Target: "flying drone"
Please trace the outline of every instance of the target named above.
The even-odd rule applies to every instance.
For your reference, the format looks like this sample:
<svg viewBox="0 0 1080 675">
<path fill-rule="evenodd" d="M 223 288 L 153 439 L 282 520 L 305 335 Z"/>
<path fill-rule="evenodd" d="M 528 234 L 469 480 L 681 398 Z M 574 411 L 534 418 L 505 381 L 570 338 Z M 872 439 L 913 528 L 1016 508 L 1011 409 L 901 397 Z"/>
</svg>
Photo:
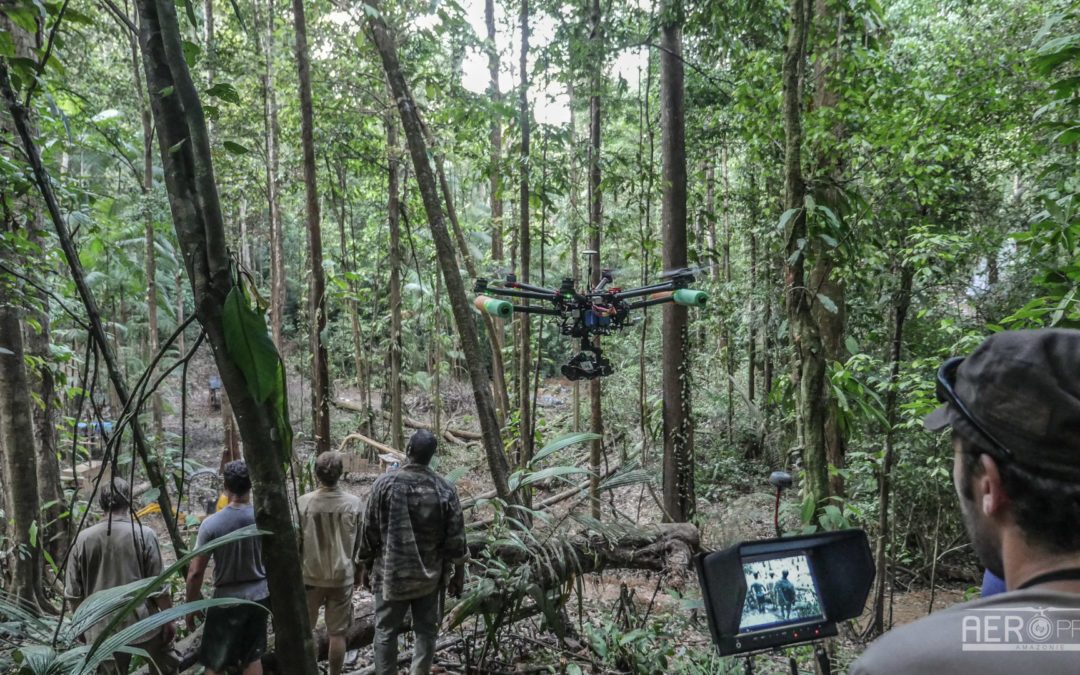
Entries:
<svg viewBox="0 0 1080 675">
<path fill-rule="evenodd" d="M 580 349 L 560 370 L 568 380 L 592 379 L 612 374 L 613 367 L 593 338 L 611 334 L 630 325 L 630 311 L 656 305 L 670 303 L 691 307 L 704 307 L 707 301 L 707 293 L 689 288 L 697 270 L 683 268 L 666 273 L 664 282 L 625 290 L 614 285 L 614 275 L 611 269 L 602 269 L 598 283 L 594 287 L 576 291 L 573 278 L 564 278 L 558 289 L 550 289 L 517 281 L 515 274 L 507 274 L 504 281 L 490 281 L 484 278 L 477 279 L 474 290 L 479 294 L 473 302 L 477 309 L 495 317 L 508 318 L 517 313 L 559 316 L 561 334 L 580 339 Z M 552 306 L 516 305 L 494 296 L 545 301 Z M 585 251 L 585 255 L 596 256 L 596 251 Z"/>
</svg>

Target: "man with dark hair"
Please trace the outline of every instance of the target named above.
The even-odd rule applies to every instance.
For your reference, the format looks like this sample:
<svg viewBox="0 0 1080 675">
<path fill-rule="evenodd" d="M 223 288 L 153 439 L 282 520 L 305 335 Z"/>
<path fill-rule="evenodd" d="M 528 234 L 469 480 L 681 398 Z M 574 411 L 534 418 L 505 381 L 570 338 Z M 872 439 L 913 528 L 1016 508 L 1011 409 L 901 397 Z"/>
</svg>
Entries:
<svg viewBox="0 0 1080 675">
<path fill-rule="evenodd" d="M 205 675 L 217 675 L 232 667 L 239 667 L 244 675 L 262 675 L 261 657 L 266 649 L 266 631 L 269 602 L 266 575 L 263 565 L 260 538 L 248 537 L 216 548 L 206 555 L 197 555 L 191 561 L 187 578 L 187 603 L 200 599 L 204 575 L 210 560 L 214 561 L 213 584 L 215 598 L 238 598 L 259 603 L 262 607 L 245 604 L 211 608 L 207 613 L 197 661 L 206 667 Z M 202 522 L 198 534 L 196 550 L 225 535 L 255 523 L 253 507 L 251 503 L 251 483 L 245 463 L 233 460 L 224 467 L 224 482 L 228 505 Z M 196 615 L 190 613 L 187 618 L 188 630 L 194 630 Z"/>
<path fill-rule="evenodd" d="M 754 581 L 751 585 L 751 590 L 753 594 L 758 612 L 764 612 L 766 597 L 766 588 L 759 580 L 759 573 L 755 572 L 754 571 L 753 576 Z"/>
<path fill-rule="evenodd" d="M 969 357 L 949 360 L 937 372 L 937 396 L 943 405 L 925 418 L 924 425 L 935 432 L 951 426 L 954 451 L 953 476 L 963 518 L 976 555 L 987 569 L 1005 580 L 1006 592 L 953 607 L 887 633 L 871 646 L 853 666 L 851 673 L 1077 673 L 1077 650 L 1080 638 L 1080 552 L 1080 386 L 1080 330 L 1047 330 L 998 332 L 982 343 Z"/>
<path fill-rule="evenodd" d="M 163 571 L 158 539 L 151 529 L 133 522 L 130 516 L 130 488 L 127 482 L 118 476 L 101 482 L 99 503 L 105 516 L 102 521 L 80 532 L 70 552 L 65 581 L 65 594 L 74 609 L 92 593 L 157 576 Z M 156 674 L 175 673 L 178 662 L 170 645 L 176 634 L 176 622 L 170 622 L 157 629 L 141 636 L 129 645 L 146 651 L 152 664 L 150 672 Z M 154 613 L 172 606 L 171 596 L 166 588 L 156 595 L 152 601 L 139 606 L 117 629 L 122 629 Z M 116 653 L 113 659 L 102 664 L 97 671 L 99 675 L 118 675 L 128 673 L 131 654 Z M 111 616 L 96 623 L 83 634 L 82 639 L 88 644 L 93 643 L 109 623 Z"/>
<path fill-rule="evenodd" d="M 328 450 L 316 458 L 315 473 L 320 485 L 317 489 L 300 497 L 298 501 L 302 541 L 303 559 L 302 568 L 307 595 L 310 624 L 314 630 L 320 607 L 325 606 L 325 621 L 329 638 L 329 675 L 338 675 L 342 672 L 346 649 L 345 634 L 352 620 L 352 587 L 359 582 L 355 561 L 360 547 L 360 530 L 363 508 L 362 500 L 337 486 L 343 469 L 341 454 Z"/>
<path fill-rule="evenodd" d="M 429 431 L 419 431 L 411 437 L 406 450 L 407 463 L 400 470 L 382 475 L 375 481 L 365 512 L 359 559 L 364 566 L 362 580 L 369 581 L 375 596 L 375 627 L 374 646 L 376 675 L 397 674 L 397 638 L 407 612 L 411 609 L 415 640 L 411 675 L 425 675 L 430 672 L 441 614 L 443 593 L 447 587 L 454 596 L 460 593 L 464 579 L 464 563 L 468 556 L 462 511 L 455 488 L 428 467 L 437 446 L 437 439 Z"/>
<path fill-rule="evenodd" d="M 791 611 L 796 599 L 796 590 L 793 584 L 788 578 L 789 574 L 789 570 L 782 570 L 782 579 L 777 582 L 775 587 L 781 616 L 785 620 L 790 618 Z"/>
</svg>

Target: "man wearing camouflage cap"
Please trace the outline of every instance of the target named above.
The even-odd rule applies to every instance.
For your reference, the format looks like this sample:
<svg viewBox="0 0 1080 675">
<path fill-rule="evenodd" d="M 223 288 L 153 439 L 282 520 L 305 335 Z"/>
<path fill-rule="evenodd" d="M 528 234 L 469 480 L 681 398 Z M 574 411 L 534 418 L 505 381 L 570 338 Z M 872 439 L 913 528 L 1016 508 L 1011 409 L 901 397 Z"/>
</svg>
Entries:
<svg viewBox="0 0 1080 675">
<path fill-rule="evenodd" d="M 1077 673 L 1080 663 L 1080 557 L 1080 330 L 1047 329 L 1000 332 L 985 340 L 970 356 L 948 360 L 937 372 L 937 397 L 943 405 L 926 417 L 923 424 L 934 432 L 950 427 L 954 449 L 953 476 L 965 525 L 978 558 L 990 571 L 1005 579 L 1007 592 L 949 608 L 892 631 L 878 639 L 852 667 L 851 673 Z"/>
</svg>

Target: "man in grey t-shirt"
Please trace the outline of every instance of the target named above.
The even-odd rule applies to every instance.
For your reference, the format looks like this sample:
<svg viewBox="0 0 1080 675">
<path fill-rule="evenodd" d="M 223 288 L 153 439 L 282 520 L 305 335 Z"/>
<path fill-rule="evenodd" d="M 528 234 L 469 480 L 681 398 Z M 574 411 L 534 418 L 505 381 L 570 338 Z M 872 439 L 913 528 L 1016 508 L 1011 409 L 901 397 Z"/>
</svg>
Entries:
<svg viewBox="0 0 1080 675">
<path fill-rule="evenodd" d="M 262 675 L 261 657 L 266 648 L 266 625 L 268 604 L 268 591 L 259 537 L 250 537 L 215 548 L 207 555 L 199 555 L 192 559 L 187 578 L 187 603 L 200 599 L 205 572 L 210 560 L 214 561 L 213 582 L 215 598 L 236 598 L 258 602 L 262 607 L 247 604 L 213 608 L 208 611 L 198 658 L 207 675 L 216 675 L 233 666 L 242 668 L 243 675 Z M 206 519 L 200 526 L 196 550 L 225 535 L 255 523 L 251 500 L 251 483 L 244 461 L 234 461 L 224 467 L 224 481 L 229 503 L 225 508 Z M 187 616 L 188 630 L 194 630 L 196 615 Z"/>
<path fill-rule="evenodd" d="M 990 675 L 1020 673 L 1080 673 L 1080 547 L 1080 367 L 1080 330 L 1003 331 L 988 338 L 968 357 L 949 360 L 937 372 L 937 395 L 943 405 L 924 419 L 924 425 L 935 432 L 951 426 L 954 449 L 953 476 L 965 525 L 977 556 L 986 568 L 1005 580 L 1007 592 L 955 606 L 889 632 L 873 643 L 851 669 L 852 675 L 876 674 L 973 673 Z"/>
</svg>

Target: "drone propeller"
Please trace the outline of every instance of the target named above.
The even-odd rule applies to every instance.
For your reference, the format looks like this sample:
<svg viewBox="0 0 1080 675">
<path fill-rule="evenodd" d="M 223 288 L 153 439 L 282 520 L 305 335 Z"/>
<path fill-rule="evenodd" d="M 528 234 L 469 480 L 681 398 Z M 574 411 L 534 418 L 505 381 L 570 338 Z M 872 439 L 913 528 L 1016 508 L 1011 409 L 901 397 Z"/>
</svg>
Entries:
<svg viewBox="0 0 1080 675">
<path fill-rule="evenodd" d="M 666 270 L 660 273 L 660 278 L 665 280 L 674 277 L 692 275 L 696 275 L 702 272 L 709 271 L 720 268 L 720 263 L 713 263 Z"/>
</svg>

